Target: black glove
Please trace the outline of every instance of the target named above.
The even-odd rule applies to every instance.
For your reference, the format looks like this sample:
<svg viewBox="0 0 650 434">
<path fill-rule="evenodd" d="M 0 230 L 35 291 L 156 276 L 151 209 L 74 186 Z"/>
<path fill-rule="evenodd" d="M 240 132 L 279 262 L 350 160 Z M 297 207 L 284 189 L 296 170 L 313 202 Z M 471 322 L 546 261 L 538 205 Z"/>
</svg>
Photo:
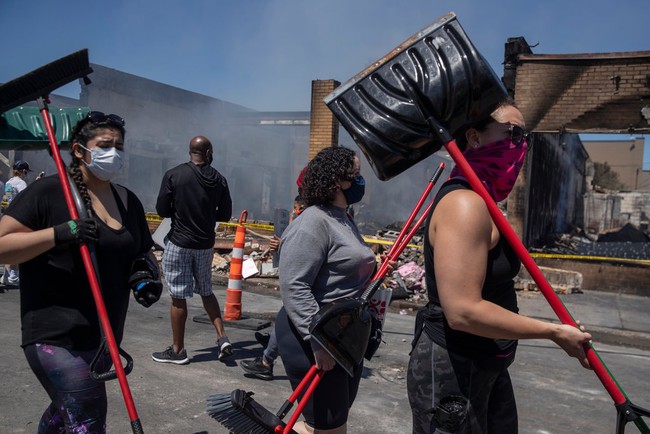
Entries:
<svg viewBox="0 0 650 434">
<path fill-rule="evenodd" d="M 158 267 L 148 255 L 144 254 L 134 260 L 128 280 L 127 284 L 134 294 L 134 297 L 138 303 L 146 307 L 150 307 L 154 303 L 159 300 L 163 288 L 162 284 L 159 280 Z"/>
<path fill-rule="evenodd" d="M 98 229 L 96 220 L 93 218 L 82 218 L 73 220 L 54 226 L 54 240 L 56 245 L 78 244 L 82 242 L 96 242 L 98 239 Z"/>
<path fill-rule="evenodd" d="M 143 280 L 134 287 L 133 290 L 134 297 L 137 302 L 147 308 L 159 300 L 162 292 L 163 286 L 160 281 L 147 280 Z"/>
</svg>

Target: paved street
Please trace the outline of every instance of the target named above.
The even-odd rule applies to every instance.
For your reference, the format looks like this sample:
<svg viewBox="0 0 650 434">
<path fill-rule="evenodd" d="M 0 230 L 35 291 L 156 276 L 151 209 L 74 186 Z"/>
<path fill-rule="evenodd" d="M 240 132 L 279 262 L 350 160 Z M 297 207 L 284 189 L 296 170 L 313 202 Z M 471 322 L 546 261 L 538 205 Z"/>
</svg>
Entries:
<svg viewBox="0 0 650 434">
<path fill-rule="evenodd" d="M 274 412 L 291 393 L 280 360 L 275 368 L 276 380 L 267 382 L 245 377 L 237 364 L 239 360 L 256 356 L 261 350 L 250 330 L 230 326 L 227 331 L 236 348 L 233 357 L 223 363 L 216 360 L 213 328 L 205 323 L 192 321 L 203 314 L 200 299 L 190 300 L 190 319 L 187 324 L 186 344 L 191 363 L 185 366 L 158 364 L 151 360 L 150 353 L 164 349 L 171 341 L 168 314 L 169 298 L 165 296 L 149 310 L 131 302 L 123 348 L 135 358 L 135 367 L 128 380 L 144 431 L 150 433 L 223 433 L 228 432 L 205 413 L 206 396 L 227 393 L 237 388 L 255 392 L 255 399 Z M 545 341 L 521 341 L 517 359 L 511 369 L 519 407 L 521 434 L 613 433 L 616 417 L 613 402 L 594 374 L 580 367 L 560 350 Z M 358 398 L 352 410 L 349 425 L 349 433 L 409 433 L 411 427 L 409 407 L 405 389 L 405 372 L 414 317 L 390 313 L 386 323 L 386 344 L 381 347 L 377 357 L 367 363 Z M 0 433 L 33 433 L 48 399 L 28 367 L 20 348 L 19 293 L 15 289 L 0 293 L 0 340 L 3 350 L 0 354 L 0 365 L 3 371 L 3 386 L 0 392 Z M 630 399 L 639 406 L 650 407 L 650 394 L 647 387 L 650 376 L 650 351 L 595 343 L 599 353 Z M 108 433 L 131 433 L 129 421 L 117 381 L 108 383 L 109 393 Z M 243 291 L 243 309 L 257 317 L 272 317 L 281 304 L 277 296 Z M 528 298 L 522 305 L 522 314 L 544 301 Z M 223 307 L 225 288 L 215 285 L 215 292 Z M 638 432 L 633 425 L 629 424 L 626 433 Z"/>
</svg>

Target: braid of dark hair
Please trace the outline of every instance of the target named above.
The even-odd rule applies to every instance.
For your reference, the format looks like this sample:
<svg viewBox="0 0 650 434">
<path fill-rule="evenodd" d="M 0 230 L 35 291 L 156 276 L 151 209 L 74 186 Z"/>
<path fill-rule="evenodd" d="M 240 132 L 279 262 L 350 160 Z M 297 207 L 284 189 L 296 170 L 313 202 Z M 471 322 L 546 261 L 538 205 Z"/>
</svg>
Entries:
<svg viewBox="0 0 650 434">
<path fill-rule="evenodd" d="M 87 187 L 83 180 L 81 171 L 79 167 L 80 163 L 80 159 L 73 154 L 72 156 L 72 160 L 68 168 L 68 172 L 70 176 L 74 182 L 89 214 L 91 216 L 94 212 L 91 199 L 89 195 Z"/>
</svg>

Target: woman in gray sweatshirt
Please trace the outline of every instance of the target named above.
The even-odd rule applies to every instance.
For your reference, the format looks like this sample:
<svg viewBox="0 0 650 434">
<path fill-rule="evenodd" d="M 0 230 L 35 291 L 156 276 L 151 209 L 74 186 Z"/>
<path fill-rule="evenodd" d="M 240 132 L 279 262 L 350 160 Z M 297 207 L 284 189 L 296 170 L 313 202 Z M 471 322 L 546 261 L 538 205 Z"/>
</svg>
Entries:
<svg viewBox="0 0 650 434">
<path fill-rule="evenodd" d="M 358 366 L 351 378 L 336 361 L 310 337 L 309 328 L 313 317 L 323 305 L 345 297 L 359 297 L 369 282 L 376 267 L 375 255 L 362 238 L 356 225 L 347 212 L 348 206 L 362 199 L 366 183 L 359 174 L 359 161 L 352 150 L 342 147 L 332 147 L 321 150 L 309 163 L 300 190 L 307 207 L 283 233 L 280 250 L 279 276 L 283 308 L 278 315 L 275 326 L 280 353 L 287 374 L 294 389 L 313 364 L 326 372 L 303 412 L 305 422 L 300 422 L 293 428 L 298 432 L 321 432 L 326 429 L 328 433 L 345 432 L 348 412 L 356 396 L 363 366 Z"/>
</svg>

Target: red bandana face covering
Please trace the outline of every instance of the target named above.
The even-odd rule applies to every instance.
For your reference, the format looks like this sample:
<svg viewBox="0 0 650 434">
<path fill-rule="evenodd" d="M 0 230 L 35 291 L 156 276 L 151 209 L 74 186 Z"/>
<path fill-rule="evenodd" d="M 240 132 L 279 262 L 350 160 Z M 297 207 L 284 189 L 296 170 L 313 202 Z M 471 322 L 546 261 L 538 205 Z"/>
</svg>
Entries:
<svg viewBox="0 0 650 434">
<path fill-rule="evenodd" d="M 469 164 L 482 182 L 487 190 L 496 202 L 504 200 L 512 190 L 518 175 L 524 162 L 527 148 L 527 144 L 525 140 L 519 145 L 513 143 L 510 137 L 506 139 L 488 144 L 475 149 L 471 147 L 463 153 Z M 450 178 L 459 176 L 464 177 L 463 173 L 457 165 L 451 172 Z"/>
</svg>

